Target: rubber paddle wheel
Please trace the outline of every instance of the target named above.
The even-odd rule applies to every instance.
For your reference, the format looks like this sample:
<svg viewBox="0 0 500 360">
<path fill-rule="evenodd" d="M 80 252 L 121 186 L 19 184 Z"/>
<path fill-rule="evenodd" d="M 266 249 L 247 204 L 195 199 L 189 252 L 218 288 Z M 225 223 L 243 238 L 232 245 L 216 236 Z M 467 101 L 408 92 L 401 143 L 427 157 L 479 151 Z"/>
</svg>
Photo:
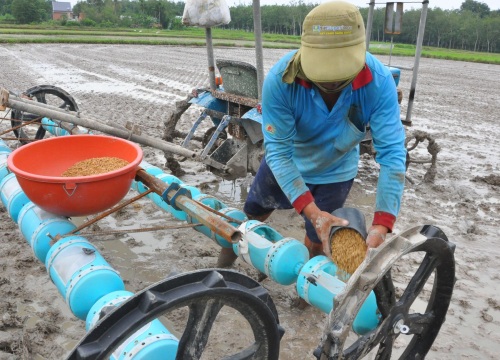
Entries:
<svg viewBox="0 0 500 360">
<path fill-rule="evenodd" d="M 387 360 L 392 356 L 401 360 L 424 359 L 435 339 L 444 321 L 451 300 L 455 279 L 454 244 L 450 243 L 442 231 L 434 226 L 424 226 L 411 229 L 386 241 L 379 249 L 369 251 L 368 258 L 354 274 L 348 282 L 344 292 L 335 298 L 334 310 L 330 314 L 329 321 L 320 345 L 314 353 L 317 359 L 360 359 L 370 354 L 372 359 Z M 349 338 L 352 323 L 362 304 L 373 289 L 376 296 L 380 321 L 376 328 L 361 336 Z M 407 264 L 416 262 L 417 253 L 422 259 L 417 269 L 399 296 L 391 273 L 396 262 L 404 256 L 411 256 L 410 261 L 405 260 Z M 416 311 L 412 308 L 415 303 L 420 309 Z"/>
<path fill-rule="evenodd" d="M 31 88 L 24 92 L 23 96 L 27 97 L 37 102 L 59 107 L 59 108 L 71 111 L 78 111 L 78 107 L 73 97 L 64 90 L 58 87 L 49 85 L 39 85 Z M 11 124 L 15 135 L 17 137 L 21 144 L 26 144 L 34 140 L 39 140 L 44 138 L 46 131 L 43 127 L 40 119 L 31 124 L 22 127 L 16 128 L 21 125 L 39 118 L 39 115 L 28 113 L 18 110 L 13 109 L 11 113 Z"/>
<path fill-rule="evenodd" d="M 144 325 L 158 317 L 164 315 L 168 318 L 168 314 L 178 309 L 188 308 L 187 321 L 179 343 L 176 359 L 183 360 L 200 359 L 207 345 L 211 341 L 210 334 L 217 317 L 223 313 L 225 306 L 234 309 L 248 322 L 251 334 L 243 334 L 241 328 L 235 328 L 230 335 L 236 343 L 244 341 L 250 345 L 223 359 L 239 360 L 248 359 L 278 359 L 281 338 L 284 332 L 279 323 L 277 311 L 271 298 L 266 289 L 253 279 L 234 271 L 215 269 L 209 269 L 182 274 L 168 278 L 138 293 L 104 316 L 86 335 L 71 353 L 67 359 L 109 359 L 109 355 L 125 340 Z M 231 327 L 231 322 L 224 322 L 224 328 Z M 228 338 L 214 339 L 225 343 Z"/>
</svg>

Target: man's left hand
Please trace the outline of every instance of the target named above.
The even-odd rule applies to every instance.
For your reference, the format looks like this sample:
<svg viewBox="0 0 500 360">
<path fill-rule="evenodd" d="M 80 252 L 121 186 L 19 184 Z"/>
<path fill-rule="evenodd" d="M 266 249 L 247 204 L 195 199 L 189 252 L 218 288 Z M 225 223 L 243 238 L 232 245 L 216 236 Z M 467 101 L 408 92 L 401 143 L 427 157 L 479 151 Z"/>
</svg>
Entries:
<svg viewBox="0 0 500 360">
<path fill-rule="evenodd" d="M 368 248 L 376 248 L 382 244 L 385 240 L 386 236 L 389 231 L 390 230 L 386 227 L 382 225 L 373 225 L 369 228 L 366 240 L 366 241 Z"/>
</svg>

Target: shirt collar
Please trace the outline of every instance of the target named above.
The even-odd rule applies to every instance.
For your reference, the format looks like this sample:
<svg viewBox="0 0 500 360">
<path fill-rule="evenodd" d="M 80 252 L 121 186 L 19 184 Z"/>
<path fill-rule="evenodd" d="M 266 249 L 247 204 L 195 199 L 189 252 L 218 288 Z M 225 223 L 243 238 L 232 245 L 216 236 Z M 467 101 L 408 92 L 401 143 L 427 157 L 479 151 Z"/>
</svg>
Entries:
<svg viewBox="0 0 500 360">
<path fill-rule="evenodd" d="M 352 91 L 357 90 L 362 87 L 365 86 L 370 83 L 373 79 L 373 77 L 371 71 L 367 65 L 365 64 L 364 68 L 358 74 L 352 83 Z M 302 79 L 298 77 L 295 78 L 295 83 L 302 86 L 307 89 L 311 89 L 312 87 L 312 83 L 304 79 Z"/>
</svg>

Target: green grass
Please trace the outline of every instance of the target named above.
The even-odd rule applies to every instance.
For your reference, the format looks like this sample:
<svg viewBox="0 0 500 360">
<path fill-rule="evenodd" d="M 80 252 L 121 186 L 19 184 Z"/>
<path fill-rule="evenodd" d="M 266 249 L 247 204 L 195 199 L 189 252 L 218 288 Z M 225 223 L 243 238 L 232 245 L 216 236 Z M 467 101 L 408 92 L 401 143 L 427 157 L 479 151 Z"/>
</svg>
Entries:
<svg viewBox="0 0 500 360">
<path fill-rule="evenodd" d="M 466 51 L 423 46 L 422 49 L 422 57 L 450 60 L 472 62 L 494 64 L 500 64 L 500 53 L 490 53 Z M 414 56 L 415 52 L 415 46 L 407 44 L 395 44 L 391 55 L 398 56 Z M 390 51 L 389 44 L 371 43 L 370 50 L 371 53 L 381 55 L 389 55 Z"/>
<path fill-rule="evenodd" d="M 115 28 L 111 29 L 87 27 L 75 27 L 28 25 L 23 26 L 0 24 L 0 43 L 49 43 L 124 44 L 151 45 L 200 46 L 205 46 L 205 29 L 192 27 L 181 30 L 136 29 L 122 28 Z M 485 53 L 428 47 L 422 47 L 422 57 L 451 60 L 495 64 L 500 64 L 500 54 Z M 244 47 L 254 47 L 254 34 L 250 32 L 212 28 L 213 46 Z M 276 48 L 295 49 L 300 46 L 300 37 L 275 34 L 262 34 L 264 48 Z M 395 44 L 391 55 L 398 56 L 414 56 L 416 46 L 408 44 Z M 374 42 L 370 44 L 370 53 L 381 55 L 389 55 L 391 46 L 387 43 L 378 43 Z"/>
</svg>

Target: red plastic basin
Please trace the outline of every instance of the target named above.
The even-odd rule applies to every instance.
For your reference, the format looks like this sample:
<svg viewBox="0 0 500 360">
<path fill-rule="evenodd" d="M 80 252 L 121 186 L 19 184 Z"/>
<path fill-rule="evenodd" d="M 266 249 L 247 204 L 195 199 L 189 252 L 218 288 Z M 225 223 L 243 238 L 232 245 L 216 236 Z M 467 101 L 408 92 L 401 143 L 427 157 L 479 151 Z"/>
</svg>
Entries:
<svg viewBox="0 0 500 360">
<path fill-rule="evenodd" d="M 30 200 L 45 211 L 55 214 L 69 217 L 90 215 L 107 210 L 126 196 L 143 156 L 142 149 L 134 143 L 118 138 L 102 135 L 73 135 L 45 139 L 25 145 L 12 152 L 8 158 L 8 167 L 15 174 L 22 189 Z M 76 177 L 62 177 L 61 174 L 77 162 L 98 157 L 116 157 L 130 162 L 125 167 L 106 173 L 88 176 Z"/>
</svg>

